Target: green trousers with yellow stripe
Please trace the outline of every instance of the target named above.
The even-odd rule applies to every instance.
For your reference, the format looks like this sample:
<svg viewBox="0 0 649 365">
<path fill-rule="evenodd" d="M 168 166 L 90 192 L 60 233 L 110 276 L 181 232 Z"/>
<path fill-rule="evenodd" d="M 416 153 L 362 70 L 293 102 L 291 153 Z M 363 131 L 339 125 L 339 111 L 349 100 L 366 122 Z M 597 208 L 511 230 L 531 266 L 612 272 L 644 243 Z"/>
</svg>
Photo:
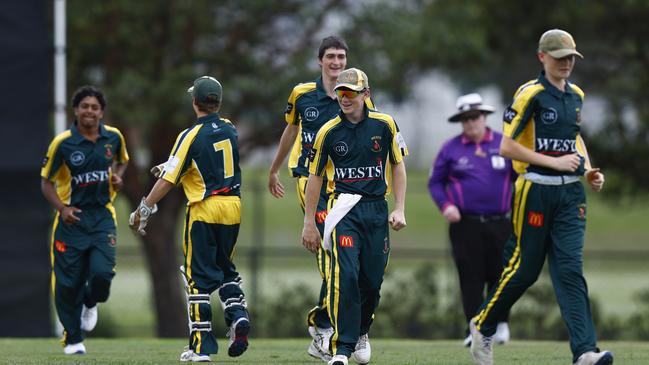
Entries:
<svg viewBox="0 0 649 365">
<path fill-rule="evenodd" d="M 316 326 L 320 328 L 330 328 L 332 325 L 328 314 L 326 298 L 327 287 L 326 276 L 328 269 L 328 263 L 330 259 L 329 254 L 321 246 L 316 254 L 316 262 L 322 281 L 318 301 L 315 307 L 308 312 L 307 321 L 307 326 Z M 326 190 L 326 183 L 324 183 L 321 190 L 316 213 L 316 226 L 321 236 L 324 231 L 324 221 L 326 217 L 328 196 Z M 301 207 L 304 213 L 306 185 L 309 177 L 301 176 L 297 178 L 297 194 Z"/>
<path fill-rule="evenodd" d="M 596 339 L 586 283 L 583 274 L 583 250 L 586 219 L 586 203 L 583 185 L 579 182 L 561 185 L 543 185 L 531 182 L 520 176 L 516 182 L 512 211 L 513 233 L 505 247 L 504 256 L 504 268 L 499 282 L 490 293 L 474 318 L 478 330 L 487 337 L 494 334 L 499 321 L 520 297 L 537 280 L 547 256 L 550 275 L 562 316 L 569 333 L 573 362 L 583 353 L 596 350 Z"/>
<path fill-rule="evenodd" d="M 236 196 L 213 196 L 187 207 L 183 242 L 184 264 L 181 270 L 186 284 L 189 320 L 189 348 L 197 353 L 206 354 L 218 353 L 218 346 L 211 327 L 212 317 L 210 294 L 217 291 L 224 313 L 225 323 L 228 327 L 239 318 L 248 318 L 247 305 L 241 286 L 242 281 L 232 260 L 239 231 L 241 211 L 240 198 Z"/>
<path fill-rule="evenodd" d="M 349 357 L 355 350 L 356 343 L 361 335 L 367 334 L 373 321 L 374 313 L 379 304 L 380 292 L 385 270 L 388 264 L 390 248 L 388 222 L 387 202 L 383 199 L 361 200 L 338 223 L 332 234 L 332 245 L 330 270 L 327 277 L 328 289 L 327 295 L 329 314 L 334 326 L 334 334 L 331 340 L 332 353 Z"/>
<path fill-rule="evenodd" d="M 76 213 L 81 220 L 73 224 L 65 224 L 57 212 L 54 222 L 52 246 L 52 260 L 53 274 L 52 281 L 55 305 L 59 319 L 64 328 L 63 345 L 82 342 L 84 337 L 80 327 L 82 306 L 93 307 L 99 302 L 106 302 L 109 296 L 111 283 L 115 274 L 116 234 L 115 211 L 111 204 L 106 206 L 84 207 L 81 212 Z"/>
</svg>

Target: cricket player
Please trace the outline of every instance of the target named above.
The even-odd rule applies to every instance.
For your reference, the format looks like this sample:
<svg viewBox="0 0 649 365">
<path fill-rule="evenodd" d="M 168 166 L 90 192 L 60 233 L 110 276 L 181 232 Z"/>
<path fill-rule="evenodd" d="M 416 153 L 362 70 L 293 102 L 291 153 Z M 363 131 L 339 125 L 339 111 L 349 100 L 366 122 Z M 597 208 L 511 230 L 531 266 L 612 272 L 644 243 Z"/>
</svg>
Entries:
<svg viewBox="0 0 649 365">
<path fill-rule="evenodd" d="M 582 58 L 571 35 L 563 30 L 551 29 L 540 37 L 537 56 L 544 68 L 537 79 L 524 83 L 515 93 L 513 102 L 504 112 L 504 134 L 500 149 L 501 155 L 512 159 L 519 176 L 516 182 L 512 210 L 513 232 L 505 247 L 505 267 L 498 283 L 491 291 L 470 324 L 472 338 L 471 353 L 477 365 L 493 365 L 492 342 L 498 321 L 537 279 L 547 255 L 550 274 L 563 319 L 567 327 L 573 356 L 572 361 L 575 365 L 605 365 L 613 363 L 613 353 L 598 350 L 586 283 L 583 273 L 583 249 L 587 210 L 584 189 L 579 179 L 583 175 L 593 191 L 601 191 L 605 176 L 596 168 L 592 168 L 585 144 L 580 134 L 584 93 L 579 87 L 568 81 L 577 57 Z"/>
<path fill-rule="evenodd" d="M 215 78 L 208 76 L 197 78 L 188 90 L 192 97 L 192 105 L 197 117 L 196 122 L 178 135 L 167 162 L 159 168 L 159 178 L 147 197 L 143 198 L 138 208 L 131 214 L 129 222 L 132 228 L 143 234 L 149 217 L 157 210 L 156 204 L 176 185 L 181 184 L 188 201 L 186 212 L 183 243 L 184 262 L 181 271 L 187 291 L 189 326 L 189 344 L 181 354 L 180 362 L 211 362 L 210 354 L 217 354 L 218 348 L 211 326 L 212 316 L 210 294 L 216 290 L 224 311 L 225 323 L 230 329 L 228 334 L 229 338 L 228 355 L 232 357 L 241 356 L 247 349 L 250 324 L 245 297 L 241 287 L 242 281 L 232 260 L 239 230 L 241 213 L 240 193 L 241 179 L 238 150 L 238 136 L 235 126 L 228 120 L 220 117 L 218 113 L 222 104 L 222 86 Z"/>
<path fill-rule="evenodd" d="M 123 184 L 122 179 L 129 159 L 124 138 L 118 129 L 104 124 L 103 119 L 106 102 L 103 92 L 92 86 L 84 86 L 75 91 L 72 100 L 75 120 L 68 130 L 56 136 L 50 144 L 41 169 L 41 190 L 46 199 L 56 210 L 52 231 L 51 254 L 53 271 L 52 285 L 56 310 L 64 329 L 62 341 L 65 354 L 86 354 L 83 332 L 93 330 L 97 322 L 97 304 L 108 300 L 111 282 L 115 274 L 116 216 L 112 202 Z"/>
<path fill-rule="evenodd" d="M 307 155 L 311 148 L 316 134 L 322 125 L 336 115 L 340 109 L 334 91 L 337 76 L 346 68 L 348 46 L 344 40 L 336 36 L 328 36 L 322 40 L 318 53 L 318 62 L 321 68 L 321 76 L 314 81 L 298 84 L 290 94 L 285 114 L 285 120 L 287 124 L 281 137 L 280 143 L 270 169 L 268 186 L 272 195 L 277 198 L 284 197 L 284 188 L 279 179 L 279 168 L 291 149 L 288 165 L 291 175 L 296 178 L 297 193 L 300 206 L 304 211 L 304 195 L 308 176 Z M 330 357 L 329 340 L 333 332 L 325 303 L 326 285 L 325 276 L 328 258 L 324 251 L 318 250 L 316 254 L 317 262 L 322 281 L 318 303 L 307 315 L 308 330 L 313 339 L 307 351 L 310 356 L 328 361 Z M 327 198 L 326 186 L 324 183 L 317 206 L 316 221 L 317 228 L 322 234 L 327 208 Z M 366 103 L 369 108 L 374 108 L 371 99 L 367 98 Z"/>
<path fill-rule="evenodd" d="M 334 331 L 331 341 L 332 357 L 328 365 L 347 365 L 350 357 L 359 364 L 367 364 L 371 357 L 368 334 L 379 299 L 379 294 L 390 251 L 388 223 L 396 230 L 406 227 L 405 210 L 406 172 L 402 157 L 407 154 L 407 148 L 392 117 L 367 108 L 365 101 L 370 97 L 368 78 L 361 70 L 350 68 L 339 74 L 335 88 L 341 110 L 336 117 L 329 121 L 318 131 L 310 155 L 309 175 L 305 197 L 305 213 L 302 237 L 304 246 L 314 253 L 325 248 L 331 256 L 327 278 L 327 297 L 328 309 Z M 316 209 L 325 173 L 330 183 L 328 210 L 322 241 L 316 225 Z M 389 215 L 386 197 L 391 179 L 395 190 L 395 208 Z"/>
</svg>

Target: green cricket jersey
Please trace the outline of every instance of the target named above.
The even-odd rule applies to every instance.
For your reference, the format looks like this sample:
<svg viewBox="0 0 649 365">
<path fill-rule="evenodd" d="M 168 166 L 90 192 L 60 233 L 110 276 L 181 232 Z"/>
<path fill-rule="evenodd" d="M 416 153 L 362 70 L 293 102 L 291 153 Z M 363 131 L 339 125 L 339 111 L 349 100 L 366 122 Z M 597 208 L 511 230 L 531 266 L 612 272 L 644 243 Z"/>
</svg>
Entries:
<svg viewBox="0 0 649 365">
<path fill-rule="evenodd" d="M 181 132 L 177 138 L 168 161 L 160 177 L 173 184 L 181 183 L 189 204 L 195 203 L 213 195 L 240 195 L 241 175 L 239 164 L 238 143 L 238 136 L 235 126 L 228 120 L 219 117 L 218 113 L 213 113 L 206 116 L 200 117 L 193 126 Z"/>
<path fill-rule="evenodd" d="M 314 144 L 309 157 L 311 162 L 309 168 L 311 174 L 322 176 L 326 172 L 328 180 L 334 183 L 332 192 L 360 194 L 366 197 L 383 197 L 389 193 L 389 182 L 391 177 L 390 164 L 399 164 L 408 153 L 406 145 L 393 118 L 389 115 L 373 111 L 365 107 L 365 118 L 360 122 L 355 124 L 346 119 L 342 112 L 322 126 L 316 136 Z"/>
<path fill-rule="evenodd" d="M 546 79 L 545 72 L 541 72 L 538 78 L 530 81 L 519 87 L 514 96 L 513 103 L 504 111 L 504 135 L 511 138 L 530 150 L 543 154 L 553 156 L 559 156 L 575 153 L 585 156 L 585 150 L 580 135 L 581 112 L 583 103 L 584 93 L 579 87 L 571 83 L 566 83 L 565 92 L 560 91 Z M 534 172 L 546 175 L 583 175 L 583 160 L 579 169 L 572 173 L 561 172 L 544 167 L 531 165 L 518 161 L 513 161 L 515 170 L 520 174 L 527 172 Z"/>
<path fill-rule="evenodd" d="M 108 126 L 100 122 L 99 127 L 99 136 L 96 142 L 89 141 L 79 133 L 76 120 L 69 129 L 56 136 L 51 142 L 42 164 L 41 177 L 54 182 L 59 197 L 64 204 L 81 208 L 83 207 L 104 206 L 112 201 L 117 196 L 110 183 L 110 168 L 114 162 L 125 163 L 129 160 L 124 138 L 120 131 L 116 128 Z"/>
</svg>

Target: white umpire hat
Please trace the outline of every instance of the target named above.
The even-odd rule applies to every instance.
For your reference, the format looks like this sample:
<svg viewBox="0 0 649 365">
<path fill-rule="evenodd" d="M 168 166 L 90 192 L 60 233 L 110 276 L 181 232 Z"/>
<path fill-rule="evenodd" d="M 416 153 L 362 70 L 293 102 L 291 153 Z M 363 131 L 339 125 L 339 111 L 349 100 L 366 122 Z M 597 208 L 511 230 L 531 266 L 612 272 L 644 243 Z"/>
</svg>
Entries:
<svg viewBox="0 0 649 365">
<path fill-rule="evenodd" d="M 459 122 L 462 116 L 467 113 L 474 111 L 479 111 L 485 114 L 490 114 L 494 112 L 495 108 L 489 105 L 484 104 L 481 96 L 477 93 L 471 93 L 469 94 L 460 96 L 457 100 L 456 105 L 458 112 L 451 116 L 448 120 L 450 122 Z"/>
</svg>

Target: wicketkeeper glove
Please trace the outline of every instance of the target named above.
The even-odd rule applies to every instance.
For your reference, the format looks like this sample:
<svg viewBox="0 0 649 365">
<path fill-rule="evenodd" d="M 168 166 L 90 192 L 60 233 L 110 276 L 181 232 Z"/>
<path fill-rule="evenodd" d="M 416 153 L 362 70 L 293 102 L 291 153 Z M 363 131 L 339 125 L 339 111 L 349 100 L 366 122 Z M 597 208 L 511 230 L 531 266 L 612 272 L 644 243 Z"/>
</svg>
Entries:
<svg viewBox="0 0 649 365">
<path fill-rule="evenodd" d="M 129 225 L 132 229 L 137 231 L 142 236 L 146 235 L 144 228 L 146 227 L 149 217 L 158 211 L 156 203 L 151 207 L 147 206 L 145 202 L 145 198 L 142 198 L 141 202 L 136 210 L 130 214 L 129 219 Z"/>
<path fill-rule="evenodd" d="M 155 166 L 150 169 L 150 171 L 153 175 L 155 178 L 159 178 L 163 171 L 166 165 L 166 163 L 162 163 L 160 164 Z"/>
</svg>

